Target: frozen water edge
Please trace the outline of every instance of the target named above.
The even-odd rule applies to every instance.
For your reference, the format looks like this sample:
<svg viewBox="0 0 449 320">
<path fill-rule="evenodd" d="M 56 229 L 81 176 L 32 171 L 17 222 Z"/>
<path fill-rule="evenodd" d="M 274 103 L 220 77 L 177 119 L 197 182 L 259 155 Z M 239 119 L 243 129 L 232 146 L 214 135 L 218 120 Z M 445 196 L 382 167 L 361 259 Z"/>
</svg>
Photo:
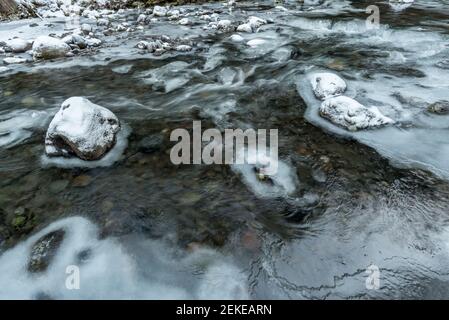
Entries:
<svg viewBox="0 0 449 320">
<path fill-rule="evenodd" d="M 305 114 L 306 119 L 313 124 L 329 132 L 345 138 L 352 138 L 363 144 L 372 147 L 380 154 L 390 160 L 393 165 L 403 168 L 417 168 L 431 171 L 438 176 L 445 179 L 449 179 L 449 144 L 447 140 L 448 133 L 448 129 L 444 127 L 434 127 L 430 125 L 426 128 L 418 125 L 408 128 L 402 128 L 400 125 L 401 121 L 409 121 L 416 118 L 416 115 L 410 115 L 410 110 L 401 110 L 380 101 L 376 102 L 381 104 L 379 107 L 384 114 L 391 117 L 398 122 L 398 125 L 391 126 L 369 130 L 365 130 L 356 132 L 351 132 L 333 124 L 319 115 L 319 108 L 322 102 L 315 97 L 309 79 L 311 75 L 308 74 L 299 78 L 297 85 L 297 89 L 307 106 Z M 356 83 L 349 81 L 347 95 L 353 97 L 357 94 Z M 380 98 L 385 101 L 385 97 L 378 97 Z"/>
<path fill-rule="evenodd" d="M 44 167 L 49 167 L 54 166 L 62 168 L 88 168 L 103 167 L 107 167 L 112 165 L 119 160 L 127 147 L 128 143 L 127 139 L 131 132 L 131 128 L 127 125 L 122 123 L 122 128 L 117 135 L 117 141 L 115 145 L 104 157 L 99 160 L 91 161 L 87 161 L 74 157 L 70 158 L 60 157 L 49 157 L 44 154 L 41 158 L 41 162 Z"/>
<path fill-rule="evenodd" d="M 92 222 L 82 217 L 70 217 L 55 222 L 45 228 L 0 256 L 0 299 L 33 299 L 43 294 L 58 299 L 193 299 L 197 298 L 208 299 L 248 299 L 248 294 L 245 274 L 228 258 L 211 249 L 199 249 L 189 254 L 178 252 L 161 241 L 138 239 L 133 242 L 133 248 L 143 247 L 144 251 L 137 254 L 130 254 L 127 246 L 112 238 L 98 239 L 99 230 Z M 59 230 L 65 230 L 64 238 L 46 270 L 38 274 L 32 275 L 28 272 L 27 267 L 31 249 L 36 241 L 46 234 Z M 79 267 L 80 283 L 79 290 L 67 290 L 66 283 L 68 266 L 75 266 Z M 79 253 L 89 251 L 88 257 L 79 262 Z M 196 279 L 196 269 L 202 269 L 203 278 Z"/>
</svg>

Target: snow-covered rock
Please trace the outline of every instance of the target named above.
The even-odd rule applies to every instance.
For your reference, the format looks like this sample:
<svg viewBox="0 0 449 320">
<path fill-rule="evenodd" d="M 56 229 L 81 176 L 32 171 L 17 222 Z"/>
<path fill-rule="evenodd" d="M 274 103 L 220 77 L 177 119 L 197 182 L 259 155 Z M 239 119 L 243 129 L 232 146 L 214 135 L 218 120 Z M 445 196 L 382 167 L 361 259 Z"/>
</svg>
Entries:
<svg viewBox="0 0 449 320">
<path fill-rule="evenodd" d="M 344 80 L 337 75 L 333 73 L 317 73 L 311 76 L 310 82 L 315 95 L 318 99 L 323 100 L 330 97 L 342 94 L 346 91 L 346 84 Z"/>
<path fill-rule="evenodd" d="M 100 39 L 96 38 L 87 38 L 86 40 L 85 38 L 87 46 L 92 47 L 97 47 L 101 45 L 102 41 Z"/>
<path fill-rule="evenodd" d="M 109 19 L 105 18 L 101 18 L 97 20 L 97 25 L 100 26 L 109 26 L 110 24 L 111 23 Z"/>
<path fill-rule="evenodd" d="M 147 16 L 144 14 L 140 14 L 137 19 L 137 23 L 140 24 L 145 24 L 147 20 Z"/>
<path fill-rule="evenodd" d="M 249 33 L 253 32 L 252 26 L 247 23 L 243 23 L 245 24 L 242 24 L 237 27 L 237 31 L 240 32 L 244 32 Z"/>
<path fill-rule="evenodd" d="M 238 26 L 237 31 L 242 32 L 248 32 L 246 33 L 256 32 L 258 28 L 265 24 L 267 24 L 267 21 L 263 19 L 254 16 L 250 16 L 252 17 L 249 17 L 247 22 Z"/>
<path fill-rule="evenodd" d="M 414 1 L 415 0 L 389 0 L 389 4 L 393 9 L 397 11 L 401 11 L 406 9 L 413 5 Z"/>
<path fill-rule="evenodd" d="M 84 34 L 88 34 L 93 31 L 93 29 L 92 25 L 85 23 L 83 24 L 82 24 L 80 28 L 81 30 Z"/>
<path fill-rule="evenodd" d="M 139 41 L 136 45 L 135 47 L 142 50 L 147 49 L 147 48 L 149 44 L 149 42 L 147 41 Z"/>
<path fill-rule="evenodd" d="M 25 58 L 17 57 L 7 57 L 3 59 L 3 63 L 8 65 L 11 64 L 18 64 L 26 62 L 26 60 Z"/>
<path fill-rule="evenodd" d="M 230 39 L 231 41 L 236 42 L 240 42 L 244 41 L 244 39 L 241 35 L 237 34 L 235 34 L 231 36 Z"/>
<path fill-rule="evenodd" d="M 187 18 L 183 18 L 181 19 L 177 22 L 181 25 L 188 25 L 190 24 L 190 20 Z"/>
<path fill-rule="evenodd" d="M 16 38 L 14 39 L 13 39 L 6 41 L 6 47 L 11 51 L 15 53 L 21 53 L 31 49 L 32 43 L 26 40 L 20 38 Z"/>
<path fill-rule="evenodd" d="M 253 29 L 255 30 L 265 24 L 267 24 L 267 21 L 263 19 L 253 16 L 249 17 L 249 18 L 247 23 L 252 26 Z"/>
<path fill-rule="evenodd" d="M 192 49 L 192 47 L 188 45 L 179 45 L 177 46 L 176 47 L 176 51 L 187 52 L 187 51 L 191 51 Z"/>
<path fill-rule="evenodd" d="M 47 131 L 45 142 L 45 151 L 48 156 L 75 156 L 81 159 L 90 161 L 102 158 L 116 143 L 116 136 L 121 127 L 118 119 L 112 112 L 105 108 L 95 104 L 82 97 L 72 97 L 63 102 L 60 109 L 56 114 L 51 122 Z"/>
<path fill-rule="evenodd" d="M 234 30 L 234 26 L 233 28 L 232 23 L 230 20 L 221 20 L 217 22 L 217 29 L 220 30 L 227 32 Z"/>
<path fill-rule="evenodd" d="M 247 45 L 254 48 L 264 44 L 266 43 L 266 40 L 258 38 L 254 39 L 253 39 L 247 42 Z"/>
<path fill-rule="evenodd" d="M 60 39 L 55 38 L 47 36 L 40 36 L 34 41 L 32 49 L 33 51 L 33 57 L 37 59 L 41 58 L 44 59 L 48 59 L 60 57 L 65 56 L 70 50 L 70 46 L 66 43 Z"/>
<path fill-rule="evenodd" d="M 86 39 L 78 34 L 74 34 L 66 36 L 62 39 L 66 44 L 71 45 L 75 45 L 79 47 L 80 49 L 84 49 L 87 47 L 87 43 Z"/>
<path fill-rule="evenodd" d="M 153 9 L 153 15 L 162 17 L 167 15 L 167 13 L 168 11 L 166 7 L 159 6 L 155 6 Z"/>
<path fill-rule="evenodd" d="M 378 109 L 377 107 L 366 107 L 353 99 L 345 96 L 339 96 L 335 97 L 332 97 L 324 101 L 319 108 L 319 112 L 322 117 L 326 118 L 335 124 L 343 127 L 348 130 L 353 131 L 364 129 L 372 128 L 394 123 L 394 121 L 388 117 L 384 116 Z"/>
</svg>

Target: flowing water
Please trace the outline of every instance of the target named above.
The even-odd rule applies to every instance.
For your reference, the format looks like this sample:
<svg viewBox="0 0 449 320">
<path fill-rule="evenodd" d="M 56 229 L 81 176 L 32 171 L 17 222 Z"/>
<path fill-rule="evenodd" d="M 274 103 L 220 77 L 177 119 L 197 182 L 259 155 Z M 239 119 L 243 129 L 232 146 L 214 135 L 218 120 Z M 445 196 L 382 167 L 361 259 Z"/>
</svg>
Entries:
<svg viewBox="0 0 449 320">
<path fill-rule="evenodd" d="M 271 2 L 242 2 L 231 12 L 220 4 L 202 5 L 202 9 L 219 11 L 222 18 L 243 22 L 250 14 L 271 20 L 256 33 L 243 34 L 244 42 L 232 42 L 229 33 L 203 29 L 199 20 L 190 26 L 180 26 L 161 19 L 141 32 L 112 36 L 96 52 L 60 60 L 22 64 L 0 76 L 0 246 L 0 298 L 211 298 L 300 299 L 349 298 L 449 298 L 449 115 L 428 114 L 425 106 L 439 100 L 449 100 L 449 1 L 417 1 L 402 11 L 380 1 L 380 28 L 367 31 L 365 9 L 372 1 L 328 1 L 316 6 L 285 2 L 282 9 Z M 177 128 L 191 129 L 193 120 L 201 120 L 203 128 L 279 129 L 279 156 L 292 187 L 288 195 L 257 192 L 258 181 L 245 178 L 246 172 L 227 165 L 173 165 L 170 160 L 170 132 Z M 45 130 L 64 99 L 80 95 L 115 112 L 126 129 L 120 151 L 104 164 L 81 167 L 75 164 L 50 162 L 43 156 Z M 361 102 L 374 105 L 397 122 L 393 126 L 360 132 L 347 132 L 320 118 L 306 76 L 319 69 L 339 73 L 348 83 L 348 93 Z M 156 56 L 138 51 L 134 44 L 151 34 L 187 37 L 194 45 L 192 52 Z M 30 273 L 28 263 L 32 245 L 47 233 L 63 229 L 64 238 L 46 271 Z M 28 34 L 48 28 L 61 33 L 65 21 L 52 18 L 30 31 L 29 20 L 0 25 L 0 37 L 13 32 Z M 80 267 L 80 290 L 66 290 L 66 269 L 70 264 Z M 372 289 L 366 285 L 370 265 L 379 267 L 380 287 Z M 136 21 L 137 11 L 127 11 L 116 18 L 122 21 Z M 251 39 L 267 40 L 254 48 L 245 44 Z M 184 6 L 188 10 L 198 10 L 198 6 Z"/>
</svg>

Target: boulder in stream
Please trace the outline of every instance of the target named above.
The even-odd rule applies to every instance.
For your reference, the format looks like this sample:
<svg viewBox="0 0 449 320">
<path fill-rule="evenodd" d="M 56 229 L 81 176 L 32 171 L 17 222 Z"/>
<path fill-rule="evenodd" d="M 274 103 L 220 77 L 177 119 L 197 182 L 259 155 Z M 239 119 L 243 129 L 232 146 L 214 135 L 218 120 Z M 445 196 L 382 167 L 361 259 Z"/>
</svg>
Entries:
<svg viewBox="0 0 449 320">
<path fill-rule="evenodd" d="M 48 156 L 64 156 L 66 157 L 75 156 L 81 159 L 90 161 L 102 158 L 116 143 L 116 136 L 121 127 L 118 119 L 110 110 L 95 104 L 84 98 L 80 97 L 72 97 L 63 102 L 62 106 L 53 119 L 50 124 L 46 135 L 45 144 L 45 151 Z"/>
<path fill-rule="evenodd" d="M 71 50 L 70 46 L 62 40 L 60 39 L 47 36 L 40 36 L 34 41 L 32 49 L 33 49 L 33 57 L 37 59 L 50 59 L 54 58 L 63 57 Z"/>
</svg>

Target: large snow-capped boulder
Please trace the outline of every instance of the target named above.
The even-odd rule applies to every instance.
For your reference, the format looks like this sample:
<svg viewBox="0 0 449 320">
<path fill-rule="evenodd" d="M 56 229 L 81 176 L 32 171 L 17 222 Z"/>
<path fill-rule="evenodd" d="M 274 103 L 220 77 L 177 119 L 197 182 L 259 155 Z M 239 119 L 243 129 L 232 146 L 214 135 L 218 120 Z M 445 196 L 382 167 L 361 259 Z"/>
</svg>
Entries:
<svg viewBox="0 0 449 320">
<path fill-rule="evenodd" d="M 323 101 L 319 109 L 319 112 L 322 117 L 326 118 L 335 124 L 343 127 L 348 130 L 353 131 L 364 129 L 372 128 L 394 123 L 394 121 L 388 117 L 384 116 L 378 109 L 377 107 L 366 107 L 353 99 L 345 96 L 336 96 Z"/>
<path fill-rule="evenodd" d="M 48 156 L 75 156 L 84 160 L 97 160 L 101 158 L 115 145 L 117 132 L 118 133 L 121 127 L 118 118 L 109 110 L 93 103 L 82 97 L 72 97 L 63 102 L 60 109 L 54 117 L 48 128 L 45 141 L 45 151 Z"/>
<path fill-rule="evenodd" d="M 317 73 L 312 76 L 310 81 L 315 95 L 318 99 L 323 100 L 330 97 L 339 95 L 344 93 L 347 87 L 345 81 L 337 75 L 333 73 L 329 73 L 323 72 L 325 73 Z"/>
<path fill-rule="evenodd" d="M 40 36 L 34 41 L 32 49 L 33 51 L 33 57 L 39 59 L 50 59 L 65 56 L 71 49 L 69 45 L 63 41 L 63 40 L 47 36 Z"/>
</svg>

